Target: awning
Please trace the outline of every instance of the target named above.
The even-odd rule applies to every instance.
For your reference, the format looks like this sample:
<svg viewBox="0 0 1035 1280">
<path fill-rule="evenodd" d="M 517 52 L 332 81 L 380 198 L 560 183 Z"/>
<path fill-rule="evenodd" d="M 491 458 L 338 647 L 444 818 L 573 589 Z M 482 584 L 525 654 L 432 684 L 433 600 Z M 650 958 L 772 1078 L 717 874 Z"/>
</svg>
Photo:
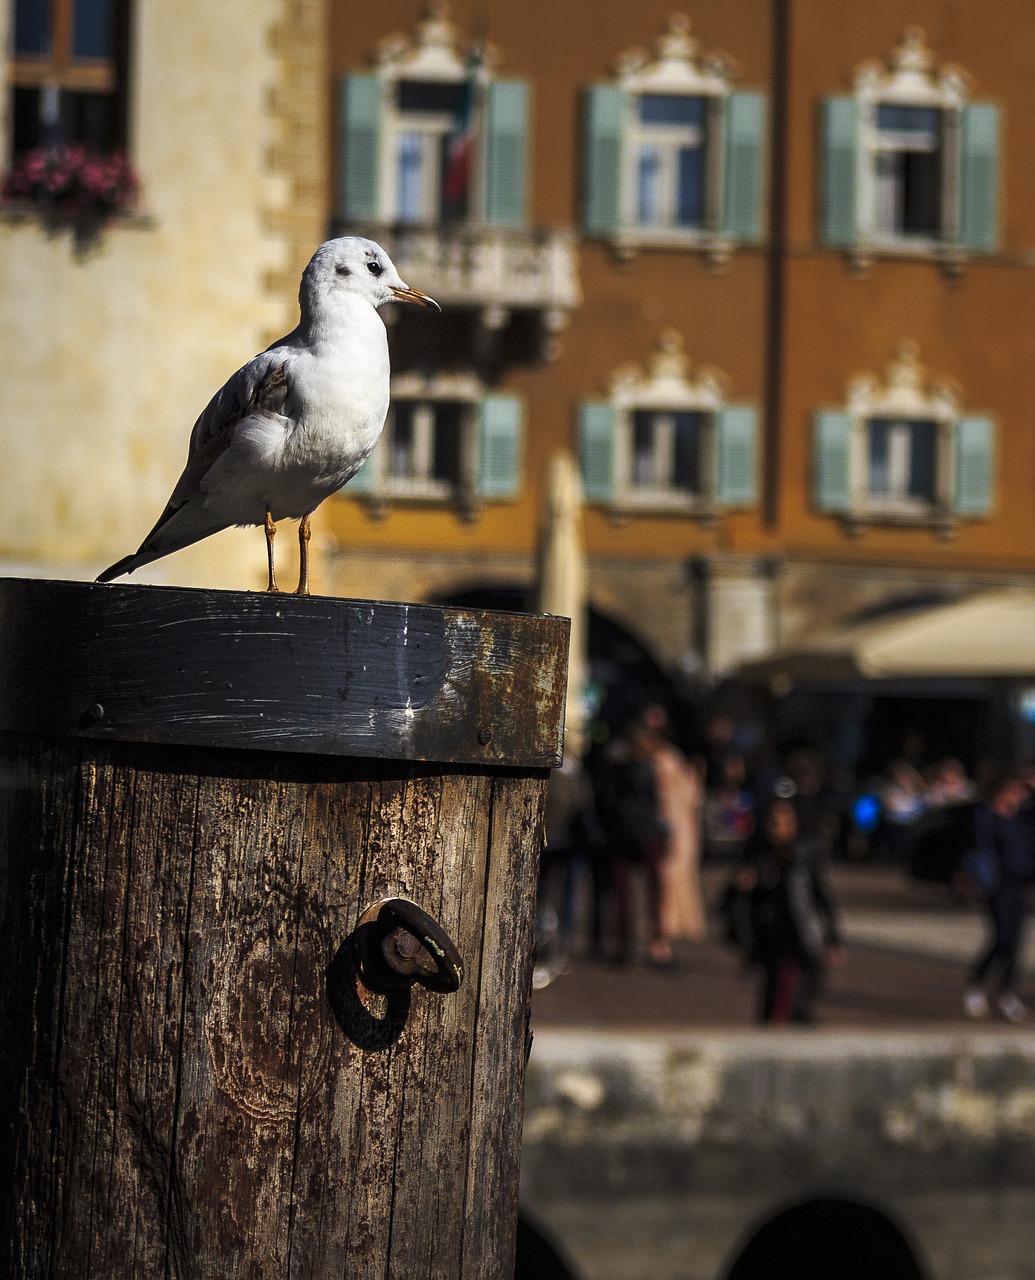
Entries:
<svg viewBox="0 0 1035 1280">
<path fill-rule="evenodd" d="M 778 691 L 802 683 L 865 679 L 912 678 L 1035 678 L 1035 590 L 1016 588 L 982 592 L 956 601 L 848 626 L 740 665 L 735 677 L 749 683 L 764 683 Z"/>
</svg>

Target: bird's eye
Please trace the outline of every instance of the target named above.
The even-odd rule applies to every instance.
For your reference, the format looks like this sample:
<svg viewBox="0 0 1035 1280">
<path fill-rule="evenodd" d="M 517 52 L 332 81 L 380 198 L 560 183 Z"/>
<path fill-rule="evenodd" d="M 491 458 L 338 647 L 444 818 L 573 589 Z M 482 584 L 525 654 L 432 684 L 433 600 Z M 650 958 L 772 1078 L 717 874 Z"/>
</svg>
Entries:
<svg viewBox="0 0 1035 1280">
<path fill-rule="evenodd" d="M 381 263 L 376 260 L 370 260 L 367 264 L 369 272 L 375 277 L 379 277 L 383 272 L 384 268 Z"/>
</svg>

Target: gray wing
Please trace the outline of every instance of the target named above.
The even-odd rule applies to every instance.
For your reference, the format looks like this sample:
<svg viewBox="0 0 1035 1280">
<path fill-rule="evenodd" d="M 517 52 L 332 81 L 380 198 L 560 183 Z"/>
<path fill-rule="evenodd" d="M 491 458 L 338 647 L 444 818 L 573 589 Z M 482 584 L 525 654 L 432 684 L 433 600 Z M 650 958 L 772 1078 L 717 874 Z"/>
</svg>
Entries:
<svg viewBox="0 0 1035 1280">
<path fill-rule="evenodd" d="M 291 393 L 291 349 L 274 347 L 256 356 L 233 375 L 215 395 L 198 418 L 192 431 L 186 464 L 166 507 L 142 546 L 146 547 L 152 538 L 168 520 L 196 494 L 205 475 L 230 444 L 238 423 L 259 412 L 277 415 L 285 412 Z"/>
<path fill-rule="evenodd" d="M 257 413 L 284 414 L 291 391 L 290 372 L 291 350 L 273 348 L 256 356 L 233 375 L 211 400 L 194 425 L 189 445 L 187 462 L 169 501 L 167 513 L 177 508 L 194 496 L 204 476 L 231 443 L 237 424 Z"/>
</svg>

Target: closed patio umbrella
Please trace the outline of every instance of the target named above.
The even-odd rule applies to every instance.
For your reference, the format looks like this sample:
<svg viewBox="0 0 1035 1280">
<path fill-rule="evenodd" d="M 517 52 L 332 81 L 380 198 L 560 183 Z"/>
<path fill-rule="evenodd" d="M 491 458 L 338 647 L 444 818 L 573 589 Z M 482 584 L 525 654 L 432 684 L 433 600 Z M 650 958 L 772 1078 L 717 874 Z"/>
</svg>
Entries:
<svg viewBox="0 0 1035 1280">
<path fill-rule="evenodd" d="M 571 636 L 567 692 L 565 752 L 580 756 L 583 749 L 583 700 L 587 671 L 587 570 L 583 535 L 581 482 L 572 454 L 559 451 L 547 463 L 544 501 L 540 533 L 535 601 L 538 611 L 571 618 Z"/>
</svg>

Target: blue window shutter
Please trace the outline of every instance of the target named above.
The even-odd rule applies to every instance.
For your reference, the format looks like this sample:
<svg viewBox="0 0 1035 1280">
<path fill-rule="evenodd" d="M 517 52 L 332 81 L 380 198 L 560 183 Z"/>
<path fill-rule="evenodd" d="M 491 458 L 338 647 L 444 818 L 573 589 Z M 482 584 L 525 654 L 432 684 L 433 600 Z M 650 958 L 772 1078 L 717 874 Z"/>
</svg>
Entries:
<svg viewBox="0 0 1035 1280">
<path fill-rule="evenodd" d="M 995 429 L 993 421 L 986 417 L 964 417 L 956 423 L 955 474 L 954 508 L 957 514 L 975 516 L 988 515 L 992 508 L 993 466 Z"/>
<path fill-rule="evenodd" d="M 622 149 L 627 103 L 627 93 L 609 84 L 589 87 L 586 98 L 583 161 L 583 219 L 587 232 L 605 234 L 618 230 L 621 221 Z"/>
<path fill-rule="evenodd" d="M 615 486 L 615 437 L 617 422 L 617 410 L 608 402 L 587 402 L 579 404 L 578 417 L 579 455 L 585 499 L 592 502 L 608 502 L 613 499 Z"/>
<path fill-rule="evenodd" d="M 347 483 L 343 491 L 348 496 L 365 494 L 377 489 L 380 472 L 380 453 L 382 446 L 380 439 L 372 452 L 368 456 L 359 469 Z"/>
<path fill-rule="evenodd" d="M 851 447 L 852 419 L 848 414 L 835 411 L 821 411 L 815 417 L 814 498 L 816 508 L 826 512 L 844 512 L 850 510 L 852 499 L 851 468 Z"/>
<path fill-rule="evenodd" d="M 526 186 L 529 85 L 519 80 L 496 80 L 489 85 L 485 109 L 486 135 L 485 218 L 488 223 L 516 227 L 524 225 L 526 218 Z"/>
<path fill-rule="evenodd" d="M 730 96 L 727 103 L 725 185 L 723 196 L 722 230 L 735 241 L 756 244 L 763 239 L 763 181 L 767 99 L 762 93 L 735 93 Z"/>
<path fill-rule="evenodd" d="M 341 80 L 339 134 L 339 214 L 347 221 L 375 220 L 380 215 L 380 165 L 382 102 L 382 80 L 376 75 L 355 73 L 346 76 Z"/>
<path fill-rule="evenodd" d="M 758 415 L 755 407 L 743 405 L 729 405 L 718 411 L 715 416 L 717 439 L 716 444 L 717 472 L 715 497 L 720 504 L 734 506 L 751 506 L 756 500 Z"/>
<path fill-rule="evenodd" d="M 974 103 L 963 110 L 961 147 L 960 216 L 960 242 L 976 252 L 991 252 L 997 247 L 998 199 L 998 155 L 1000 124 L 1000 109 L 992 103 Z"/>
<path fill-rule="evenodd" d="M 488 498 L 512 498 L 519 491 L 523 429 L 524 403 L 519 397 L 495 394 L 483 397 L 479 407 L 478 434 L 479 439 L 476 489 L 480 496 Z"/>
<path fill-rule="evenodd" d="M 822 234 L 824 242 L 831 246 L 851 246 L 859 239 L 858 192 L 858 164 L 860 141 L 860 105 L 856 99 L 847 97 L 830 97 L 823 102 Z"/>
</svg>

